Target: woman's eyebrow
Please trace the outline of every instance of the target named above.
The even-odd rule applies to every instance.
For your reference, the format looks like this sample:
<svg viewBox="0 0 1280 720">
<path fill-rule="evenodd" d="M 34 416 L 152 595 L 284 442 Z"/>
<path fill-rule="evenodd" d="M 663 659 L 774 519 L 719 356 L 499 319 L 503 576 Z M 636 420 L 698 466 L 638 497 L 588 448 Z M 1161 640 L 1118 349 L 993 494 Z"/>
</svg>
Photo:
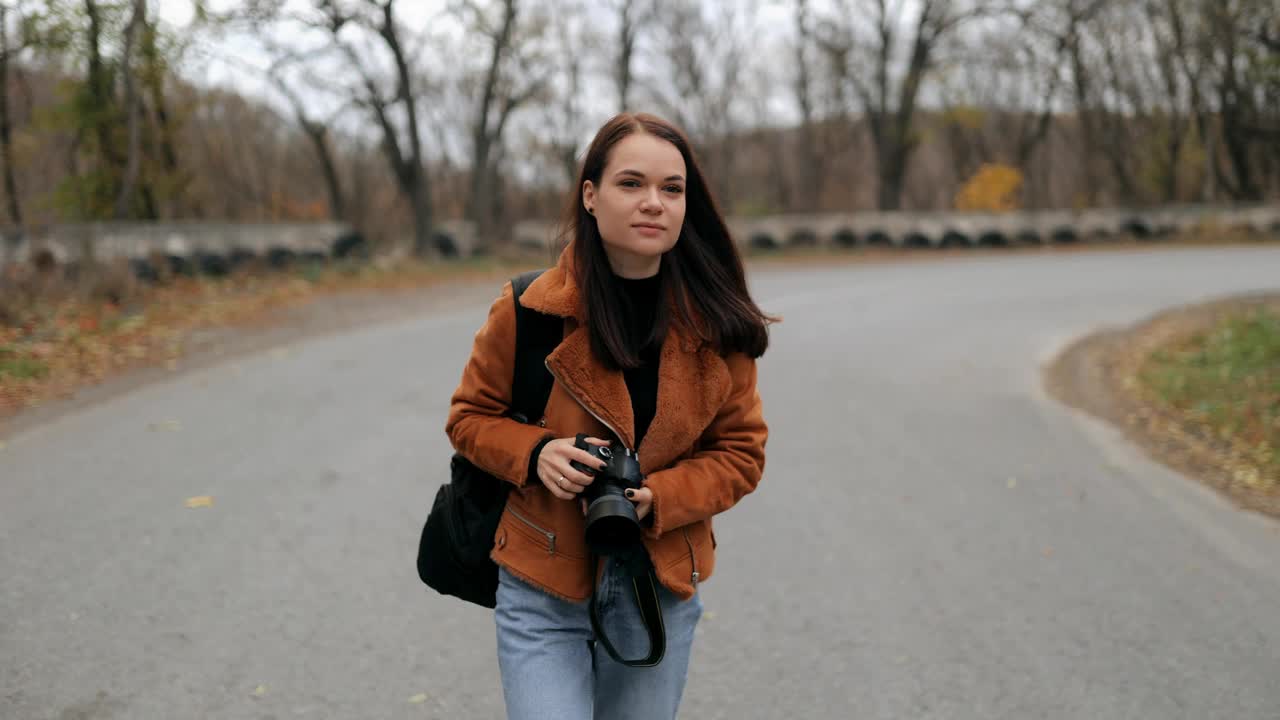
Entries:
<svg viewBox="0 0 1280 720">
<path fill-rule="evenodd" d="M 642 179 L 646 177 L 643 172 L 631 169 L 618 170 L 617 175 L 628 175 L 637 177 Z M 683 176 L 677 174 L 666 177 L 665 181 L 682 181 L 684 180 Z"/>
</svg>

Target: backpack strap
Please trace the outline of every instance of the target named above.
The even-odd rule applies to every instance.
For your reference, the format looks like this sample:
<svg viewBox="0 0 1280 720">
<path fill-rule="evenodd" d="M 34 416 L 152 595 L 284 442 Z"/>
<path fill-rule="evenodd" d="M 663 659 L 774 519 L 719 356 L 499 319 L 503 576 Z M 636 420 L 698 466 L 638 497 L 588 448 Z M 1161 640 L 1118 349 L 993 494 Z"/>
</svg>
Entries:
<svg viewBox="0 0 1280 720">
<path fill-rule="evenodd" d="M 562 318 L 537 312 L 525 307 L 518 301 L 522 294 L 544 271 L 538 270 L 521 274 L 511 279 L 516 313 L 516 345 L 515 368 L 512 390 L 512 417 L 524 423 L 535 423 L 541 418 L 553 384 L 553 378 L 545 366 L 545 357 L 562 342 L 564 322 Z"/>
</svg>

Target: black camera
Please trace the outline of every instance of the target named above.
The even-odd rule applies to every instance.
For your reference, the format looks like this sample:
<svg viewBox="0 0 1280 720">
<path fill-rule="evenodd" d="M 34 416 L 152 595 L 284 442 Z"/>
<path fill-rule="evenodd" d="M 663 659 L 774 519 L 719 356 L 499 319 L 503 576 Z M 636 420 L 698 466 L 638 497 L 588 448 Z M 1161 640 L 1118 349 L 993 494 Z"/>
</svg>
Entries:
<svg viewBox="0 0 1280 720">
<path fill-rule="evenodd" d="M 577 434 L 574 445 L 608 464 L 600 470 L 593 470 L 575 461 L 570 462 L 574 468 L 594 477 L 594 481 L 586 488 L 582 495 L 588 502 L 586 525 L 586 543 L 595 554 L 602 556 L 616 555 L 639 545 L 642 531 L 633 502 L 624 495 L 627 489 L 640 489 L 644 480 L 636 453 L 616 441 L 607 446 L 597 446 L 585 442 L 586 434 Z"/>
</svg>

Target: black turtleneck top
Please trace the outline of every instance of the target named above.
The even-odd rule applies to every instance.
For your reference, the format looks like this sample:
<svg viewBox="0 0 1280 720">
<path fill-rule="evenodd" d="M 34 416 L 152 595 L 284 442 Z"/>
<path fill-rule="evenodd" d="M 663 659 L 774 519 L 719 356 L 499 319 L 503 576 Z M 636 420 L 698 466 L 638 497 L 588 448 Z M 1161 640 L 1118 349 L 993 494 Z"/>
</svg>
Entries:
<svg viewBox="0 0 1280 720">
<path fill-rule="evenodd" d="M 630 396 L 634 418 L 635 440 L 638 447 L 656 413 L 658 374 L 661 350 L 661 339 L 641 347 L 640 354 L 642 363 L 638 368 L 624 369 L 623 373 Z M 658 305 L 659 276 L 655 275 L 649 278 L 629 279 L 614 276 L 614 280 L 619 283 L 627 300 L 627 325 L 632 331 L 633 346 L 638 346 L 646 339 L 654 324 Z"/>
<path fill-rule="evenodd" d="M 622 370 L 630 397 L 634 419 L 635 441 L 638 447 L 656 413 L 658 377 L 662 339 L 646 344 L 640 351 L 642 363 L 639 367 Z M 649 278 L 629 279 L 614 275 L 613 279 L 624 292 L 624 311 L 628 317 L 625 325 L 632 333 L 631 338 L 634 345 L 638 345 L 646 339 L 656 320 L 659 285 L 659 276 L 655 275 Z M 530 482 L 537 482 L 537 460 L 542 449 L 551 439 L 550 435 L 535 447 L 530 459 L 528 474 Z"/>
</svg>

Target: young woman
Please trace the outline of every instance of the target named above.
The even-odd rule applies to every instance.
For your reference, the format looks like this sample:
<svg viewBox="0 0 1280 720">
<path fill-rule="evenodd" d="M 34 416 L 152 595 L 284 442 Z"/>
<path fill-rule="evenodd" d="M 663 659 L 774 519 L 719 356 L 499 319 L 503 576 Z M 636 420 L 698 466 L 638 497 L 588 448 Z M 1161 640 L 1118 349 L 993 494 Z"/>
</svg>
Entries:
<svg viewBox="0 0 1280 720">
<path fill-rule="evenodd" d="M 766 351 L 770 321 L 749 295 L 742 261 L 683 133 L 665 121 L 647 114 L 622 114 L 605 123 L 592 141 L 566 217 L 568 241 L 557 263 L 533 282 L 519 299 L 523 307 L 564 318 L 564 339 L 545 361 L 555 381 L 542 419 L 527 426 L 508 418 L 514 363 L 515 312 L 509 282 L 492 306 L 452 399 L 446 430 L 455 449 L 483 469 L 515 486 L 496 534 L 492 557 L 500 568 L 495 618 L 500 672 L 510 719 L 675 718 L 685 682 L 694 630 L 703 610 L 697 588 L 713 573 L 715 540 L 710 520 L 755 489 L 764 469 L 767 431 L 756 386 L 756 360 Z M 617 663 L 597 644 L 588 615 L 588 600 L 595 592 L 604 631 L 625 658 L 645 653 L 649 643 L 630 583 L 616 562 L 594 562 L 585 544 L 581 494 L 594 478 L 573 468 L 574 461 L 594 471 L 604 464 L 573 444 L 580 432 L 595 446 L 617 441 L 636 452 L 645 478 L 642 488 L 628 492 L 643 526 L 643 548 L 657 581 L 667 640 L 665 659 L 653 667 L 636 668 Z"/>
</svg>

